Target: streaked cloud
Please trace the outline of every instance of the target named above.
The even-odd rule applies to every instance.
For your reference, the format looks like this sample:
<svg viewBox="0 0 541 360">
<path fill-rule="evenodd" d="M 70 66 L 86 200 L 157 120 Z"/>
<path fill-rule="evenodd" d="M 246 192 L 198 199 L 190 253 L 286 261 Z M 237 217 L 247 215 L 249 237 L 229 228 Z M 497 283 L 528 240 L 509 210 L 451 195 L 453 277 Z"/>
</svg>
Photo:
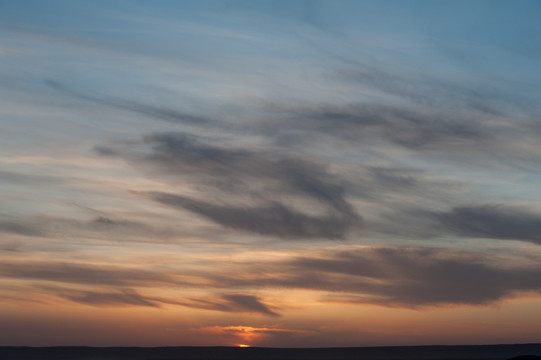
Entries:
<svg viewBox="0 0 541 360">
<path fill-rule="evenodd" d="M 0 275 L 10 278 L 52 282 L 60 284 L 83 284 L 101 287 L 117 286 L 127 290 L 99 290 L 94 289 L 66 291 L 60 291 L 60 296 L 76 301 L 103 305 L 121 303 L 128 305 L 158 306 L 161 302 L 203 309 L 230 312 L 253 312 L 277 317 L 276 306 L 264 302 L 258 297 L 245 292 L 254 287 L 289 288 L 325 292 L 329 294 L 325 301 L 332 299 L 357 303 L 396 307 L 417 307 L 447 305 L 485 305 L 516 297 L 523 292 L 541 292 L 541 270 L 536 263 L 524 258 L 521 264 L 515 259 L 502 256 L 427 247 L 370 247 L 356 250 L 334 251 L 316 256 L 293 255 L 281 261 L 248 262 L 242 261 L 229 266 L 216 263 L 213 271 L 171 267 L 168 274 L 163 274 L 157 269 L 153 270 L 130 266 L 95 265 L 63 262 L 49 263 L 35 261 L 15 262 L 4 262 L 0 267 Z M 187 289 L 238 289 L 239 293 L 228 293 L 202 297 L 167 298 L 156 295 L 140 296 L 136 289 L 144 288 L 158 294 L 163 287 L 182 286 Z"/>
<path fill-rule="evenodd" d="M 190 298 L 179 301 L 179 304 L 190 307 L 210 310 L 214 310 L 228 312 L 240 312 L 259 313 L 264 315 L 276 317 L 280 315 L 268 305 L 262 302 L 257 296 L 244 294 L 224 294 L 220 296 L 204 298 Z"/>
<path fill-rule="evenodd" d="M 34 186 L 57 184 L 62 183 L 63 179 L 59 177 L 30 174 L 21 173 L 19 172 L 5 171 L 1 170 L 0 173 L 0 182 L 4 182 L 21 185 Z"/>
<path fill-rule="evenodd" d="M 74 302 L 91 305 L 100 306 L 142 306 L 159 307 L 159 300 L 145 297 L 141 295 L 136 291 L 132 289 L 125 289 L 121 290 L 105 292 L 89 291 L 76 291 L 70 290 L 61 292 L 59 295 Z"/>
<path fill-rule="evenodd" d="M 27 224 L 20 222 L 12 220 L 4 220 L 0 222 L 0 231 L 3 232 L 13 233 L 15 234 L 27 236 L 39 236 L 43 235 L 43 231 L 40 229 L 30 224 Z"/>
<path fill-rule="evenodd" d="M 538 266 L 525 265 L 500 265 L 497 258 L 476 254 L 456 253 L 438 249 L 422 248 L 377 248 L 364 251 L 336 253 L 319 259 L 303 258 L 293 261 L 295 268 L 302 269 L 302 273 L 315 272 L 313 284 L 307 286 L 316 288 L 320 286 L 332 286 L 335 290 L 359 295 L 350 297 L 356 302 L 392 306 L 419 306 L 449 304 L 460 304 L 481 305 L 512 297 L 524 291 L 541 291 L 541 283 L 537 280 L 540 270 Z"/>
<path fill-rule="evenodd" d="M 115 266 L 108 266 L 71 262 L 53 262 L 37 261 L 33 262 L 25 261 L 4 261 L 0 266 L 0 274 L 4 277 L 58 282 L 63 283 L 105 285 L 130 287 L 128 286 L 144 286 L 177 283 L 171 275 L 139 268 L 135 267 Z"/>
<path fill-rule="evenodd" d="M 100 97 L 100 95 L 87 95 L 76 91 L 52 79 L 46 79 L 45 84 L 53 89 L 78 99 L 84 100 L 88 102 L 108 107 L 119 109 L 138 114 L 150 118 L 175 123 L 180 123 L 199 126 L 208 126 L 214 123 L 214 121 L 203 116 L 191 115 L 175 109 L 167 108 L 160 106 L 155 106 L 135 101 L 125 99 L 109 97 Z"/>
<path fill-rule="evenodd" d="M 323 165 L 316 162 L 295 157 L 281 155 L 277 152 L 260 152 L 243 149 L 220 147 L 211 145 L 182 133 L 168 133 L 146 136 L 141 145 L 150 145 L 150 153 L 141 153 L 139 149 L 109 148 L 100 147 L 96 150 L 103 155 L 120 156 L 163 174 L 171 175 L 192 183 L 206 186 L 205 191 L 200 191 L 200 196 L 208 197 L 213 192 L 224 198 L 223 203 L 211 202 L 189 198 L 181 195 L 162 193 L 148 193 L 149 197 L 161 203 L 194 212 L 227 227 L 287 238 L 342 238 L 349 227 L 360 223 L 360 217 L 349 202 L 344 197 L 344 189 L 339 178 L 330 174 Z M 277 196 L 286 196 L 310 202 L 320 208 L 324 215 L 316 216 L 303 213 L 301 209 L 295 209 L 278 200 Z M 255 205 L 238 205 L 238 200 L 231 199 L 233 194 Z"/>
<path fill-rule="evenodd" d="M 448 212 L 436 213 L 432 215 L 451 231 L 464 236 L 511 240 L 520 240 L 540 244 L 541 242 L 541 214 L 524 209 L 510 206 L 494 205 L 481 205 L 477 206 L 458 206 L 453 208 Z"/>
<path fill-rule="evenodd" d="M 151 198 L 163 204 L 188 210 L 199 214 L 224 226 L 236 229 L 285 238 L 323 238 L 334 239 L 343 237 L 346 229 L 352 225 L 354 219 L 335 217 L 329 217 L 325 218 L 306 215 L 298 211 L 291 209 L 280 203 L 274 203 L 261 207 L 239 207 L 218 205 L 195 200 L 176 195 L 160 193 L 152 193 Z"/>
</svg>

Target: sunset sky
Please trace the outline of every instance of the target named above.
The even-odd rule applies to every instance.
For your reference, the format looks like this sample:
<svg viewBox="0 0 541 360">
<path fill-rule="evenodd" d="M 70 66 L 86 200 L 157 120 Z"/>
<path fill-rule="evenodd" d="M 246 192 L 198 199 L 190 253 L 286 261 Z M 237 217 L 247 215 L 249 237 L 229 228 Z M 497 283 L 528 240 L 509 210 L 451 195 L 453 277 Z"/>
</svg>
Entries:
<svg viewBox="0 0 541 360">
<path fill-rule="evenodd" d="M 541 342 L 541 190 L 541 1 L 515 0 L 384 1 L 265 0 L 169 1 L 104 0 L 2 0 L 0 12 L 0 345 L 143 345 L 240 345 L 290 347 L 516 343 Z"/>
</svg>

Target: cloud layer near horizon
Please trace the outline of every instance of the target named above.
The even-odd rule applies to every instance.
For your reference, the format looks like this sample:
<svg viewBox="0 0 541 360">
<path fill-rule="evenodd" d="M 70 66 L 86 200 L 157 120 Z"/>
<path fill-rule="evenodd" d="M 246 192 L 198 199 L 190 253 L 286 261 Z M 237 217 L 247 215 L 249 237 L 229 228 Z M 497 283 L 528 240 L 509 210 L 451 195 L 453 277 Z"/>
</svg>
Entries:
<svg viewBox="0 0 541 360">
<path fill-rule="evenodd" d="M 166 275 L 160 267 L 153 269 L 130 266 L 117 266 L 68 262 L 18 261 L 4 261 L 0 267 L 0 274 L 6 277 L 33 281 L 35 286 L 49 294 L 58 296 L 77 302 L 98 305 L 122 305 L 157 306 L 161 303 L 229 312 L 254 312 L 274 316 L 278 314 L 257 297 L 248 293 L 238 293 L 185 298 L 163 298 L 141 295 L 134 287 L 146 292 L 153 289 L 181 287 L 185 289 L 226 291 L 231 288 L 246 292 L 255 287 L 267 287 L 330 292 L 323 301 L 332 302 L 344 302 L 395 307 L 417 307 L 459 304 L 483 305 L 518 296 L 524 292 L 541 292 L 541 268 L 532 258 L 517 265 L 512 257 L 425 247 L 370 247 L 353 250 L 332 251 L 313 256 L 293 255 L 279 261 L 264 261 L 236 260 L 228 264 L 216 263 L 211 270 L 192 270 L 196 262 L 188 258 L 183 262 L 184 266 L 169 266 Z M 65 288 L 68 284 L 85 285 L 80 289 Z M 44 282 L 63 286 L 45 286 L 40 285 Z"/>
</svg>

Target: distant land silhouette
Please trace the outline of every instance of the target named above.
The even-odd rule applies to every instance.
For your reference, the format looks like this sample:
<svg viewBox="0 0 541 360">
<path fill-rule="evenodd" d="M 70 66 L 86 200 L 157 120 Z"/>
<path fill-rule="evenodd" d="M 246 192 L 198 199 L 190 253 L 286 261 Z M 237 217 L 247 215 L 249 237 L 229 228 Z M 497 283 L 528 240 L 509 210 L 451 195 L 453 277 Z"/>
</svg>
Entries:
<svg viewBox="0 0 541 360">
<path fill-rule="evenodd" d="M 0 347 L 0 359 L 5 360 L 219 360 L 348 360 L 484 360 L 541 360 L 541 344 L 518 344 L 514 345 L 445 346 L 413 346 L 379 347 L 316 348 L 264 348 L 254 347 L 248 348 L 226 347 Z"/>
</svg>

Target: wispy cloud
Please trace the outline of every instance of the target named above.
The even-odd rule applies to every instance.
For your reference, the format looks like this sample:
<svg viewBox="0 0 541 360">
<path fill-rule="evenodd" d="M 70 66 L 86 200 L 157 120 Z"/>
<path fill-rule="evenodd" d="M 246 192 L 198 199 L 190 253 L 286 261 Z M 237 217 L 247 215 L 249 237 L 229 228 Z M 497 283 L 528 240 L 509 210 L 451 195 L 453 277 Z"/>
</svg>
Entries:
<svg viewBox="0 0 541 360">
<path fill-rule="evenodd" d="M 69 218 L 52 216 L 43 214 L 31 216 L 9 216 L 0 214 L 0 233 L 8 233 L 22 236 L 31 237 L 54 238 L 58 240 L 76 237 L 81 241 L 90 239 L 95 240 L 101 239 L 111 242 L 153 242 L 168 241 L 186 232 L 172 226 L 151 224 L 147 221 L 131 220 L 124 217 L 99 212 L 98 216 L 78 218 Z M 83 209 L 88 213 L 89 209 Z"/>
<path fill-rule="evenodd" d="M 437 213 L 431 214 L 449 230 L 463 236 L 499 239 L 528 241 L 537 244 L 541 244 L 541 214 L 521 208 L 509 206 L 495 205 L 480 205 L 476 206 L 457 206 L 446 212 Z"/>
<path fill-rule="evenodd" d="M 6 182 L 20 185 L 35 186 L 54 184 L 59 184 L 65 181 L 61 177 L 41 175 L 31 174 L 10 171 L 0 170 L 0 182 Z"/>
<path fill-rule="evenodd" d="M 56 295 L 67 299 L 74 302 L 90 305 L 99 306 L 137 306 L 160 307 L 160 299 L 143 296 L 133 289 L 120 289 L 122 290 L 108 291 L 92 291 L 64 290 L 56 291 Z"/>
<path fill-rule="evenodd" d="M 43 230 L 31 224 L 22 222 L 15 220 L 2 220 L 0 223 L 0 232 L 4 232 L 21 235 L 28 236 L 42 236 L 45 234 Z"/>
<path fill-rule="evenodd" d="M 45 282 L 71 288 L 52 289 L 52 294 L 77 302 L 99 305 L 126 305 L 159 306 L 167 304 L 227 312 L 251 312 L 271 316 L 278 316 L 279 307 L 251 293 L 253 288 L 270 287 L 275 288 L 309 290 L 325 294 L 324 301 L 347 301 L 352 303 L 396 307 L 417 308 L 429 306 L 454 305 L 485 305 L 516 297 L 525 292 L 541 293 L 541 269 L 536 262 L 523 256 L 519 259 L 502 255 L 490 255 L 477 252 L 456 251 L 430 247 L 406 247 L 389 246 L 359 248 L 354 250 L 330 251 L 316 255 L 291 254 L 280 260 L 253 261 L 245 260 L 226 263 L 215 261 L 212 269 L 189 266 L 168 266 L 168 273 L 162 273 L 159 268 L 153 269 L 132 266 L 108 265 L 69 262 L 15 261 L 3 261 L 0 267 L 0 275 L 5 278 L 36 281 L 34 287 Z M 185 289 L 214 291 L 214 295 L 202 296 L 161 296 L 162 289 L 181 286 Z"/>
<path fill-rule="evenodd" d="M 166 274 L 155 271 L 146 270 L 134 267 L 110 266 L 105 266 L 72 262 L 14 261 L 4 261 L 0 266 L 0 273 L 3 277 L 57 282 L 63 283 L 84 284 L 104 285 L 121 286 L 127 287 L 132 286 L 155 286 L 166 283 L 171 284 L 178 282 L 170 274 Z"/>
<path fill-rule="evenodd" d="M 416 307 L 451 305 L 484 305 L 515 297 L 524 292 L 541 292 L 541 284 L 539 280 L 541 269 L 531 261 L 520 264 L 499 256 L 426 247 L 409 248 L 397 247 L 376 247 L 357 250 L 331 252 L 317 257 L 300 256 L 281 262 L 258 264 L 239 264 L 240 272 L 246 275 L 239 279 L 226 271 L 215 277 L 216 283 L 231 287 L 268 286 L 324 291 L 330 296 L 326 299 L 348 299 L 352 303 L 397 307 Z"/>
<path fill-rule="evenodd" d="M 163 193 L 147 193 L 150 198 L 167 205 L 188 210 L 204 216 L 224 226 L 268 235 L 297 238 L 342 238 L 349 227 L 360 223 L 360 217 L 349 202 L 345 198 L 341 179 L 329 173 L 324 165 L 297 157 L 281 155 L 277 152 L 261 152 L 240 148 L 215 146 L 182 133 L 165 133 L 146 136 L 140 145 L 150 145 L 150 149 L 145 154 L 145 146 L 141 148 L 98 148 L 98 152 L 104 155 L 121 156 L 133 162 L 157 170 L 154 175 L 165 174 L 172 175 L 189 182 L 205 186 L 205 191 L 199 191 L 199 196 L 209 198 L 219 195 L 225 200 L 221 202 L 192 199 L 182 195 Z M 293 203 L 303 201 L 311 201 L 324 215 L 316 216 L 304 213 L 302 208 L 295 209 L 285 203 Z M 248 206 L 231 199 L 230 193 L 247 200 L 255 205 Z"/>
<path fill-rule="evenodd" d="M 355 298 L 357 302 L 393 306 L 417 306 L 447 304 L 485 304 L 511 297 L 522 291 L 541 291 L 541 282 L 537 280 L 540 272 L 539 267 L 521 266 L 507 266 L 498 264 L 497 259 L 486 256 L 426 248 L 378 248 L 357 252 L 343 252 L 319 259 L 302 258 L 294 261 L 294 266 L 304 272 L 313 271 L 320 275 L 322 280 L 314 280 L 313 287 L 334 284 L 334 289 L 359 294 Z"/>
<path fill-rule="evenodd" d="M 403 157 L 408 153 L 428 158 L 437 158 L 450 165 L 494 167 L 528 167 L 538 154 L 538 149 L 533 145 L 540 136 L 539 126 L 534 116 L 526 114 L 515 115 L 506 111 L 499 114 L 491 114 L 476 108 L 463 108 L 459 104 L 460 110 L 437 105 L 423 106 L 406 102 L 352 102 L 347 104 L 335 105 L 307 104 L 289 105 L 271 104 L 267 106 L 270 115 L 261 124 L 260 131 L 271 137 L 279 139 L 289 133 L 300 132 L 307 136 L 326 139 L 333 138 L 344 141 L 347 146 L 359 150 L 366 149 L 373 153 L 385 155 L 393 149 L 392 153 Z"/>
<path fill-rule="evenodd" d="M 78 99 L 104 106 L 123 110 L 144 116 L 151 119 L 183 124 L 201 126 L 207 126 L 215 124 L 215 121 L 207 117 L 189 114 L 176 109 L 168 108 L 161 106 L 155 106 L 135 101 L 102 95 L 88 95 L 70 88 L 52 79 L 48 79 L 44 82 L 49 87 Z"/>
<path fill-rule="evenodd" d="M 355 218 L 331 217 L 319 217 L 306 215 L 277 202 L 261 207 L 238 207 L 208 203 L 176 195 L 161 193 L 150 193 L 150 197 L 161 203 L 174 207 L 181 208 L 197 213 L 222 225 L 230 228 L 258 233 L 264 235 L 276 236 L 284 238 L 326 238 L 331 239 L 342 238 L 347 230 L 354 222 Z"/>
<path fill-rule="evenodd" d="M 220 296 L 204 298 L 191 298 L 180 300 L 179 304 L 190 307 L 228 312 L 245 312 L 258 313 L 269 316 L 275 317 L 280 315 L 271 306 L 264 304 L 258 296 L 243 294 L 224 294 Z"/>
</svg>

